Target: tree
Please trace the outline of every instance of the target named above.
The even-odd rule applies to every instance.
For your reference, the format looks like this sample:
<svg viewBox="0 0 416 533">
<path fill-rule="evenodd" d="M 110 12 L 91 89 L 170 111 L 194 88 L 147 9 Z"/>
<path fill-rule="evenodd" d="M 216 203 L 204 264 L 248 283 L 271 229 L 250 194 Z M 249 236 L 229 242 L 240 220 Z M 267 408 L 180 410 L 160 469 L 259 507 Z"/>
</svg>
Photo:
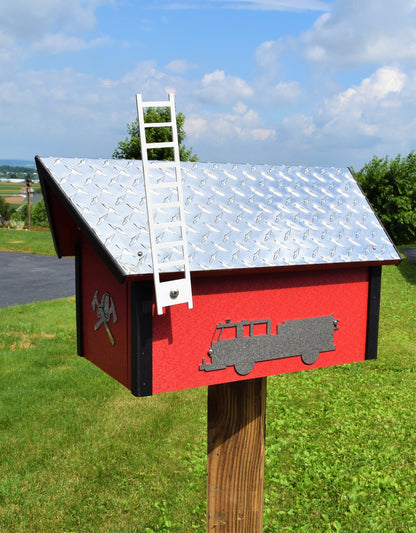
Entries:
<svg viewBox="0 0 416 533">
<path fill-rule="evenodd" d="M 113 158 L 126 159 L 141 159 L 141 152 L 139 126 L 137 118 L 134 122 L 127 124 L 127 128 L 129 136 L 125 140 L 118 143 L 118 147 L 113 153 Z M 183 143 L 186 136 L 184 129 L 185 116 L 179 112 L 176 117 L 180 158 L 181 161 L 198 161 L 198 156 L 192 153 L 192 148 L 188 150 Z M 172 141 L 171 128 L 167 127 L 160 127 L 156 128 L 146 128 L 146 138 L 147 142 L 167 142 Z M 151 123 L 170 122 L 170 112 L 168 108 L 159 107 L 161 108 L 148 108 L 145 114 L 145 122 Z M 154 160 L 174 160 L 173 149 L 169 148 L 148 149 L 148 158 Z"/>
<path fill-rule="evenodd" d="M 416 154 L 413 150 L 407 157 L 398 156 L 390 160 L 387 156 L 383 159 L 375 157 L 360 170 L 356 175 L 358 181 L 366 196 L 393 240 L 398 244 L 414 243 L 416 239 Z"/>
</svg>

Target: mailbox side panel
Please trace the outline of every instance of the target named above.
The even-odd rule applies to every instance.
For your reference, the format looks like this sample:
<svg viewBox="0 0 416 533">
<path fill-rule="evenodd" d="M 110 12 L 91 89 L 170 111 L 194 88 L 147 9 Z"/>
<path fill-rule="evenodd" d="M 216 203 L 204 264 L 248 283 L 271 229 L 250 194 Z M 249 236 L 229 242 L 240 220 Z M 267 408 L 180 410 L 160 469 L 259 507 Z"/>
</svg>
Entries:
<svg viewBox="0 0 416 533">
<path fill-rule="evenodd" d="M 77 299 L 78 347 L 79 353 L 125 386 L 130 388 L 130 370 L 128 348 L 128 311 L 127 284 L 120 284 L 85 238 L 77 246 L 77 279 Z"/>
<path fill-rule="evenodd" d="M 370 288 L 370 268 L 366 267 L 334 269 L 328 270 L 196 278 L 192 280 L 194 308 L 189 311 L 186 304 L 169 307 L 163 315 L 153 314 L 153 393 L 260 377 L 365 360 L 368 349 L 368 325 L 370 316 L 368 303 Z M 221 344 L 220 357 L 224 365 L 209 366 L 213 362 L 208 354 L 209 349 L 218 349 L 219 343 L 215 344 L 215 336 L 219 324 L 226 324 L 227 319 L 234 324 L 246 324 L 240 328 L 247 336 L 248 323 L 266 320 L 270 320 L 271 328 L 269 337 L 260 329 L 259 334 L 264 335 L 246 343 L 241 339 L 229 344 L 234 347 L 227 352 L 226 343 Z M 254 363 L 251 371 L 249 365 L 243 366 L 244 374 L 238 372 L 233 364 L 244 352 L 252 353 Z M 308 348 L 317 346 L 321 349 L 315 362 L 308 362 Z M 272 341 L 277 343 L 275 360 L 269 346 Z M 285 350 L 289 356 L 281 357 Z M 302 350 L 307 357 L 301 358 Z"/>
</svg>

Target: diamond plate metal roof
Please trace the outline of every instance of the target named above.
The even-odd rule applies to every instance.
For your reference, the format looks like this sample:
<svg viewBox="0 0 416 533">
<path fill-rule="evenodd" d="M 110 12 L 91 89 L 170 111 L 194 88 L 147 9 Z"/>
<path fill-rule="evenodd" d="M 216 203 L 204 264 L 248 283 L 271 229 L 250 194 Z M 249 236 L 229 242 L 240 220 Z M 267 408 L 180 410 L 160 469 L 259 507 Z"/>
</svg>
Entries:
<svg viewBox="0 0 416 533">
<path fill-rule="evenodd" d="M 181 169 L 185 206 L 190 269 L 194 271 L 370 262 L 397 262 L 401 258 L 368 203 L 348 168 L 310 168 L 295 166 L 241 165 L 182 162 Z M 141 161 L 62 158 L 38 158 L 42 165 L 78 214 L 92 230 L 96 238 L 126 275 L 153 273 L 149 237 L 145 195 Z M 160 207 L 156 222 L 162 224 L 158 239 L 174 240 L 175 235 L 166 236 L 162 223 L 172 221 L 177 215 L 168 208 Z M 153 168 L 152 176 L 156 184 L 172 181 L 174 169 Z M 155 198 L 162 204 L 168 201 L 173 192 L 164 184 L 157 191 Z M 165 249 L 164 261 L 172 262 L 179 253 L 178 249 Z"/>
</svg>

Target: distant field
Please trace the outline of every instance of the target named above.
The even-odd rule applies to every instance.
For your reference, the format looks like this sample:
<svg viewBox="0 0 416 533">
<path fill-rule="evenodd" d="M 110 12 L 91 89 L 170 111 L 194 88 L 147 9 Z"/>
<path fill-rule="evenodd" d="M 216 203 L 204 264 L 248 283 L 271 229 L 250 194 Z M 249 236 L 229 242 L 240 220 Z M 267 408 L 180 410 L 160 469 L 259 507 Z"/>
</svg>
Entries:
<svg viewBox="0 0 416 533">
<path fill-rule="evenodd" d="M 5 201 L 9 204 L 16 205 L 21 205 L 25 200 L 25 198 L 21 196 L 6 196 L 8 197 L 4 197 Z"/>
<path fill-rule="evenodd" d="M 0 182 L 0 196 L 7 196 L 15 194 L 19 194 L 23 186 L 25 185 L 22 183 L 4 182 Z"/>
</svg>

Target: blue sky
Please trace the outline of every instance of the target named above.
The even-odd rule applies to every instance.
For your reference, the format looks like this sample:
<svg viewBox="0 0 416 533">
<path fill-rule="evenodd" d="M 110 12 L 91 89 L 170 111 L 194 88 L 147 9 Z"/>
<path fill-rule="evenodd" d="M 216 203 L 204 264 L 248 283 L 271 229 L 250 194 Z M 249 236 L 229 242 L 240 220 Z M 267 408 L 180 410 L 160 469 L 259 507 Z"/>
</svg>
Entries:
<svg viewBox="0 0 416 533">
<path fill-rule="evenodd" d="M 118 142 L 127 136 L 126 124 L 136 119 L 135 94 L 142 93 L 145 100 L 166 98 L 166 91 L 175 91 L 178 111 L 185 113 L 186 145 L 193 148 L 202 161 L 351 166 L 358 169 L 374 156 L 406 154 L 416 146 L 416 0 L 229 0 L 36 0 L 15 0 L 0 6 L 0 158 L 32 159 L 36 154 L 48 156 L 110 157 Z"/>
</svg>

